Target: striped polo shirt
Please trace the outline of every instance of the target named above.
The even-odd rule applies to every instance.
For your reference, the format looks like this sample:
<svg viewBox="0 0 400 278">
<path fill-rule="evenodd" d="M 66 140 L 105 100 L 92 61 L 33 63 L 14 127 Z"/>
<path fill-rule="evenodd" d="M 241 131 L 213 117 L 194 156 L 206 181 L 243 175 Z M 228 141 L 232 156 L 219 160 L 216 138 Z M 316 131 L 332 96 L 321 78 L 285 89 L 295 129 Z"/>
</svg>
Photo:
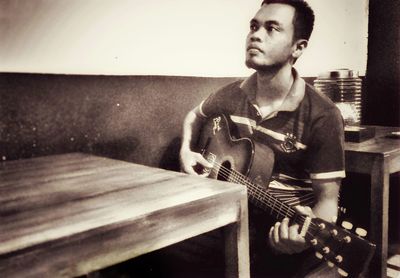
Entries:
<svg viewBox="0 0 400 278">
<path fill-rule="evenodd" d="M 330 100 L 300 78 L 295 69 L 293 69 L 294 82 L 280 109 L 263 118 L 256 103 L 257 78 L 255 73 L 245 80 L 232 83 L 213 93 L 200 104 L 199 109 L 201 116 L 208 117 L 223 114 L 232 122 L 231 129 L 231 134 L 239 138 L 246 137 L 272 148 L 275 155 L 275 163 L 273 173 L 273 177 L 276 181 L 292 185 L 298 188 L 305 188 L 310 187 L 312 179 L 329 179 L 345 177 L 344 164 L 344 143 L 343 120 L 339 110 Z"/>
</svg>

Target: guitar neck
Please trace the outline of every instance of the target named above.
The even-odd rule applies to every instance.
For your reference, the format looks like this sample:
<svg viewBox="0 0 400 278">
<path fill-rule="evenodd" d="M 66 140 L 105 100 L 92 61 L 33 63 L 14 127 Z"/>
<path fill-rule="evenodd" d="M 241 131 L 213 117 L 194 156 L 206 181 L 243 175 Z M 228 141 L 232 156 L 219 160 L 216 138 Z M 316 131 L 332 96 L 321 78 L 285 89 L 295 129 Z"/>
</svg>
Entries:
<svg viewBox="0 0 400 278">
<path fill-rule="evenodd" d="M 249 200 L 253 204 L 263 210 L 270 213 L 270 215 L 274 217 L 280 221 L 285 218 L 289 218 L 292 222 L 304 225 L 305 217 L 299 214 L 290 206 L 279 199 L 269 192 L 261 185 L 253 183 L 246 177 L 243 176 L 239 173 L 232 171 L 230 174 L 230 180 L 234 182 L 242 184 L 246 186 L 248 190 L 248 194 Z"/>
<path fill-rule="evenodd" d="M 265 211 L 268 212 L 278 220 L 284 219 L 285 217 L 290 218 L 295 217 L 296 211 L 292 208 L 271 194 L 266 191 L 260 186 L 256 188 L 256 186 L 247 186 L 248 190 L 248 196 L 250 201 L 255 205 Z"/>
<path fill-rule="evenodd" d="M 320 226 L 314 222 L 311 218 L 300 214 L 294 209 L 290 206 L 279 199 L 272 194 L 268 192 L 265 188 L 260 185 L 254 184 L 249 181 L 246 185 L 248 189 L 248 195 L 249 201 L 258 207 L 265 211 L 270 212 L 270 215 L 274 216 L 277 220 L 281 221 L 285 218 L 289 218 L 291 223 L 297 223 L 299 226 L 299 232 L 305 239 L 309 241 L 314 239 L 315 234 L 319 231 Z"/>
</svg>

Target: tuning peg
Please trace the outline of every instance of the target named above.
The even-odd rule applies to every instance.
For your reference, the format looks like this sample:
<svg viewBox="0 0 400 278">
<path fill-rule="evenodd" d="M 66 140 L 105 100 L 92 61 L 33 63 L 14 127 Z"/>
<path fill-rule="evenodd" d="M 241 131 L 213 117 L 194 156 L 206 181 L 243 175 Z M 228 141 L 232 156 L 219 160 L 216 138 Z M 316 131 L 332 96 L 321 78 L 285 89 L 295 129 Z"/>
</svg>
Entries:
<svg viewBox="0 0 400 278">
<path fill-rule="evenodd" d="M 333 236 L 337 236 L 338 235 L 338 231 L 336 229 L 332 229 L 334 230 L 331 230 L 331 235 Z"/>
<path fill-rule="evenodd" d="M 334 263 L 330 262 L 332 261 L 327 261 L 327 265 L 331 268 L 333 268 L 334 267 Z"/>
<path fill-rule="evenodd" d="M 325 247 L 322 249 L 325 254 L 328 254 L 330 252 L 330 248 L 329 247 Z"/>
<path fill-rule="evenodd" d="M 342 225 L 342 227 L 348 230 L 351 230 L 353 228 L 353 224 L 347 221 L 343 221 L 341 225 Z"/>
<path fill-rule="evenodd" d="M 338 263 L 341 263 L 343 261 L 343 257 L 341 255 L 337 255 L 335 258 Z"/>
<path fill-rule="evenodd" d="M 313 238 L 315 239 L 310 240 L 310 243 L 314 246 L 316 246 L 318 243 L 317 239 Z"/>
<path fill-rule="evenodd" d="M 338 268 L 338 272 L 341 276 L 346 277 L 348 276 L 348 273 L 342 269 L 340 268 Z"/>
<path fill-rule="evenodd" d="M 359 228 L 356 228 L 355 233 L 356 231 L 356 234 L 362 237 L 365 237 L 367 235 L 367 231 L 365 229 L 361 228 L 357 227 Z"/>
<path fill-rule="evenodd" d="M 326 225 L 324 223 L 320 223 L 318 226 L 321 230 L 325 229 Z"/>
<path fill-rule="evenodd" d="M 317 252 L 316 251 L 315 255 L 318 259 L 322 259 L 323 257 L 323 255 L 321 253 Z"/>
<path fill-rule="evenodd" d="M 344 236 L 344 240 L 346 243 L 350 243 L 351 241 L 351 237 L 350 236 L 346 236 L 345 238 Z"/>
</svg>

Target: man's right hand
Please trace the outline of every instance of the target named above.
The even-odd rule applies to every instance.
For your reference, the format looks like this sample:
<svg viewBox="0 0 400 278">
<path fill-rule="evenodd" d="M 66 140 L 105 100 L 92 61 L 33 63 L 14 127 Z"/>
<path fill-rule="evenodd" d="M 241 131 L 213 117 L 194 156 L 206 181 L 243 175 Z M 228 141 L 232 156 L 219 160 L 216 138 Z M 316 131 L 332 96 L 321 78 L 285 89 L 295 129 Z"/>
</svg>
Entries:
<svg viewBox="0 0 400 278">
<path fill-rule="evenodd" d="M 187 173 L 190 174 L 202 176 L 208 176 L 208 174 L 201 174 L 197 173 L 194 169 L 194 167 L 198 164 L 206 168 L 211 168 L 214 166 L 209 162 L 199 153 L 191 151 L 190 149 L 182 148 L 180 152 L 180 162 L 182 170 Z"/>
</svg>

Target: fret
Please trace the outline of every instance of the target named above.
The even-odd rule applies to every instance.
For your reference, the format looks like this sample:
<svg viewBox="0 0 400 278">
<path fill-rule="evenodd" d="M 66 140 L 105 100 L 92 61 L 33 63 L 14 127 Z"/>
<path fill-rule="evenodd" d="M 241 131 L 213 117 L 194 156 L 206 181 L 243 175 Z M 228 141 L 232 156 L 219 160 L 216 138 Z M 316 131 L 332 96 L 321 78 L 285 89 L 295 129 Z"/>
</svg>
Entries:
<svg viewBox="0 0 400 278">
<path fill-rule="evenodd" d="M 282 203 L 281 202 L 277 213 L 277 218 L 279 218 L 281 214 L 282 207 Z"/>
<path fill-rule="evenodd" d="M 285 215 L 285 217 L 289 217 L 289 210 L 286 210 Z"/>
<path fill-rule="evenodd" d="M 276 203 L 276 199 L 273 199 L 273 202 L 271 206 L 271 216 L 272 214 L 275 209 L 276 208 L 274 208 Z"/>
<path fill-rule="evenodd" d="M 300 225 L 301 227 L 302 223 L 301 219 L 299 219 L 299 214 L 296 213 L 292 218 L 292 223 L 296 223 Z"/>
</svg>

